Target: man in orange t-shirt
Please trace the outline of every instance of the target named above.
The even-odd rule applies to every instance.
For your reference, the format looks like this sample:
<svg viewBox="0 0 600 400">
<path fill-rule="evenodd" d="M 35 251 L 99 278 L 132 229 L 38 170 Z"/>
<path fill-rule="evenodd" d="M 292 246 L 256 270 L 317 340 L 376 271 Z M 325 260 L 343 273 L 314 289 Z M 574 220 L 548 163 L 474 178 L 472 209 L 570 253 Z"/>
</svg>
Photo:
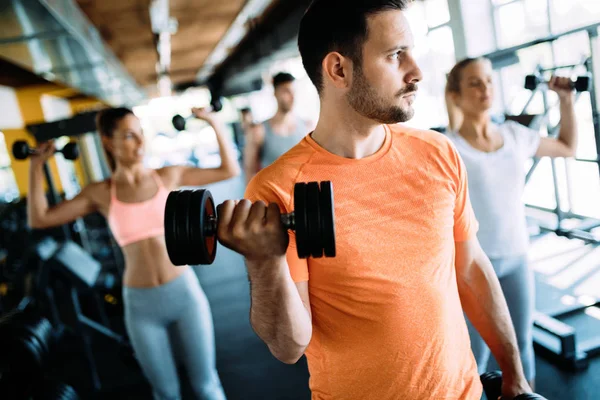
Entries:
<svg viewBox="0 0 600 400">
<path fill-rule="evenodd" d="M 412 118 L 412 105 L 421 73 L 412 55 L 413 39 L 404 11 L 409 0 L 317 0 L 307 11 L 300 26 L 299 48 L 307 73 L 319 91 L 322 112 L 316 129 L 269 167 L 261 171 L 248 185 L 246 200 L 225 202 L 219 208 L 219 238 L 223 244 L 245 255 L 251 286 L 251 324 L 275 357 L 286 363 L 295 363 L 303 354 L 307 355 L 313 399 L 376 400 L 464 399 L 479 400 L 483 392 L 470 346 L 463 310 L 481 333 L 503 370 L 503 394 L 509 398 L 531 391 L 523 374 L 516 340 L 506 303 L 490 262 L 481 249 L 475 235 L 478 227 L 469 200 L 465 167 L 451 143 L 440 134 L 394 125 Z M 285 232 L 279 220 L 280 212 L 293 212 L 293 189 L 296 182 L 331 180 L 334 187 L 337 254 L 336 258 L 298 259 L 294 234 Z"/>
</svg>

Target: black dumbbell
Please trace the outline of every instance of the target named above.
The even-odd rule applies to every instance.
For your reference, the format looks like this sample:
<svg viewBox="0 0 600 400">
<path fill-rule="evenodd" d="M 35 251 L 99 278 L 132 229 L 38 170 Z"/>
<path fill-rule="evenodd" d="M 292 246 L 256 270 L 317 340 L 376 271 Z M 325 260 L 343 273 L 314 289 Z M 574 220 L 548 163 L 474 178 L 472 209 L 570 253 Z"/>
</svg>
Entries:
<svg viewBox="0 0 600 400">
<path fill-rule="evenodd" d="M 211 193 L 207 190 L 184 190 L 171 192 L 167 200 L 164 219 L 166 247 L 171 261 L 174 265 L 187 265 L 212 264 L 216 255 L 217 237 L 217 217 L 214 203 Z M 281 214 L 282 225 L 287 229 L 295 231 L 297 252 L 300 258 L 336 257 L 335 234 L 335 223 L 333 203 L 333 189 L 330 181 L 322 182 L 296 183 L 294 187 L 294 211 L 289 214 Z"/>
<path fill-rule="evenodd" d="M 36 385 L 36 390 L 33 397 L 33 400 L 77 400 L 80 398 L 74 388 L 69 385 L 62 382 L 53 381 L 49 379 L 45 379 L 41 384 Z"/>
<path fill-rule="evenodd" d="M 500 371 L 493 371 L 482 374 L 480 377 L 487 400 L 496 400 L 502 397 L 502 375 Z M 533 393 L 525 393 L 527 394 L 522 394 L 512 399 L 513 400 L 546 400 L 543 396 Z"/>
<path fill-rule="evenodd" d="M 181 131 L 186 130 L 186 123 L 188 119 L 194 118 L 194 114 L 187 117 L 183 117 L 180 115 L 175 115 L 172 119 L 172 123 L 176 130 Z M 209 108 L 208 109 L 212 112 L 218 112 L 222 110 L 222 105 L 221 100 L 217 98 L 212 100 Z"/>
<path fill-rule="evenodd" d="M 0 319 L 0 343 L 1 347 L 0 351 L 3 355 L 0 360 L 0 370 L 6 370 L 7 367 L 12 371 L 25 371 L 33 375 L 34 372 L 39 372 L 43 370 L 49 358 L 50 349 L 53 338 L 53 327 L 47 319 L 38 315 L 33 311 L 27 309 L 25 310 L 13 310 Z"/>
<path fill-rule="evenodd" d="M 584 92 L 590 90 L 590 78 L 587 76 L 579 76 L 575 81 L 571 81 L 571 88 L 576 90 L 578 92 Z M 539 84 L 546 84 L 549 82 L 543 80 L 539 77 L 535 75 L 527 75 L 525 79 L 525 88 L 531 90 L 535 90 Z"/>
<path fill-rule="evenodd" d="M 37 154 L 37 149 L 30 147 L 26 141 L 15 141 L 12 147 L 13 156 L 17 159 L 22 160 L 27 159 L 31 155 Z M 55 153 L 59 152 L 63 154 L 64 158 L 70 160 L 76 160 L 79 155 L 79 150 L 77 144 L 73 142 L 69 142 L 60 150 L 56 150 Z"/>
</svg>

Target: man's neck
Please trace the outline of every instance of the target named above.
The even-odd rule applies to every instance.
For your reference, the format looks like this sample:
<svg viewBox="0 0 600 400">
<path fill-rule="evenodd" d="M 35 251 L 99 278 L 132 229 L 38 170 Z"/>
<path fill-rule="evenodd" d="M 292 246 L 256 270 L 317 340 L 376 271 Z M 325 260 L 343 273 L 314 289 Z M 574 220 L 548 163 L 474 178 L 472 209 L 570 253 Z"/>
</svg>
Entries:
<svg viewBox="0 0 600 400">
<path fill-rule="evenodd" d="M 293 123 L 294 121 L 294 114 L 291 112 L 287 112 L 280 109 L 278 109 L 276 113 L 272 118 L 271 121 L 277 124 L 283 125 L 287 125 Z"/>
<path fill-rule="evenodd" d="M 375 153 L 382 147 L 385 140 L 385 129 L 383 124 L 377 122 L 364 117 L 360 115 L 348 107 L 329 107 L 322 106 L 319 120 L 317 126 L 311 136 L 319 145 L 329 152 L 345 158 L 356 159 L 361 159 L 369 156 Z"/>
</svg>

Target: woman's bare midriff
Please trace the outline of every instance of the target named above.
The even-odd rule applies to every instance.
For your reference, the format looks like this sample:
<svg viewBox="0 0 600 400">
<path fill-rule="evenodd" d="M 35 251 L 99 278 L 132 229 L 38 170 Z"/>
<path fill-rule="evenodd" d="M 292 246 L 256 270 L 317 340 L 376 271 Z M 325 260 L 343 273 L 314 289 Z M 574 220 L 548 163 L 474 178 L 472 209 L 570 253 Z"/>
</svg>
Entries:
<svg viewBox="0 0 600 400">
<path fill-rule="evenodd" d="M 170 261 L 166 248 L 164 236 L 157 236 L 152 238 L 147 239 L 124 246 L 122 250 L 125 260 L 125 269 L 123 279 L 123 286 L 140 288 L 160 286 L 178 277 L 187 270 L 190 266 L 174 266 Z"/>
</svg>

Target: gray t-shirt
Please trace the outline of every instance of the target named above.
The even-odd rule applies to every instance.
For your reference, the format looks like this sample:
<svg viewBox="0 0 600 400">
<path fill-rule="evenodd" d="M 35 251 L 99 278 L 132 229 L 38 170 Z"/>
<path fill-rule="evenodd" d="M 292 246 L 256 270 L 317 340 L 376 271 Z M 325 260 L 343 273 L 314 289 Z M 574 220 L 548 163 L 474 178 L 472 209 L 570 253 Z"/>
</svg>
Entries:
<svg viewBox="0 0 600 400">
<path fill-rule="evenodd" d="M 265 136 L 263 146 L 261 150 L 261 164 L 262 168 L 266 167 L 274 162 L 275 160 L 288 151 L 302 140 L 306 135 L 310 133 L 308 123 L 297 117 L 297 123 L 293 132 L 288 135 L 284 136 L 279 135 L 274 132 L 269 121 L 263 123 L 265 130 Z"/>
<path fill-rule="evenodd" d="M 504 140 L 504 146 L 491 154 L 475 149 L 458 133 L 452 132 L 447 135 L 455 145 L 467 168 L 469 193 L 473 209 L 480 225 L 478 237 L 483 249 L 490 258 L 502 258 L 526 254 L 529 242 L 523 198 L 525 182 L 525 162 L 536 154 L 540 141 L 539 133 L 513 121 L 509 121 L 497 126 Z"/>
</svg>

